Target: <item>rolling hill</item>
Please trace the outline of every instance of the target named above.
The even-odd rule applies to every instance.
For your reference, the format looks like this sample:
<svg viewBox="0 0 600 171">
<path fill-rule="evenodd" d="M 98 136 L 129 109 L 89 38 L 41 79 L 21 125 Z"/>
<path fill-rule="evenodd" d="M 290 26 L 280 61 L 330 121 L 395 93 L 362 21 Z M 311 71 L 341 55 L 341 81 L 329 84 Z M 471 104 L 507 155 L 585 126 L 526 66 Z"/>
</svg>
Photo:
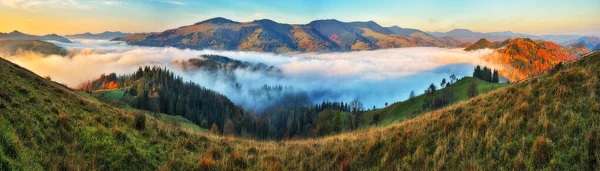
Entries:
<svg viewBox="0 0 600 171">
<path fill-rule="evenodd" d="M 0 55 L 7 56 L 12 56 L 29 51 L 39 53 L 45 55 L 58 55 L 65 56 L 68 52 L 64 48 L 57 46 L 52 43 L 36 40 L 0 40 Z"/>
<path fill-rule="evenodd" d="M 486 58 L 490 62 L 507 66 L 512 68 L 506 68 L 500 69 L 500 74 L 505 77 L 513 81 L 516 81 L 534 75 L 540 74 L 549 70 L 558 63 L 573 60 L 584 54 L 589 52 L 589 50 L 581 46 L 571 46 L 567 47 L 554 43 L 540 40 L 534 41 L 528 38 L 517 38 L 513 39 L 508 39 L 502 42 L 490 42 L 485 39 L 480 39 L 478 42 L 464 49 L 467 51 L 486 48 L 495 49 L 495 53 Z"/>
<path fill-rule="evenodd" d="M 372 21 L 366 22 L 343 22 L 335 20 L 316 20 L 304 25 L 284 24 L 266 19 L 249 22 L 238 22 L 223 18 L 214 18 L 191 25 L 154 33 L 137 33 L 126 37 L 114 39 L 134 45 L 151 46 L 170 46 L 180 48 L 230 50 L 275 52 L 281 53 L 294 51 L 309 52 L 344 51 L 370 50 L 375 49 L 422 46 L 452 47 L 463 44 L 448 37 L 444 38 L 437 38 L 420 31 L 412 29 L 404 29 L 397 27 L 385 28 Z"/>
<path fill-rule="evenodd" d="M 16 30 L 10 33 L 0 33 L 0 40 L 32 40 L 51 41 L 56 41 L 64 43 L 72 43 L 71 41 L 61 36 L 54 34 L 50 34 L 42 36 L 31 35 L 20 32 Z"/>
<path fill-rule="evenodd" d="M 534 170 L 542 169 L 555 170 L 594 170 L 600 168 L 600 150 L 596 147 L 600 140 L 600 115 L 599 82 L 600 53 L 594 53 L 541 76 L 496 90 L 484 95 L 389 126 L 338 135 L 325 138 L 276 142 L 264 142 L 192 132 L 144 113 L 130 112 L 98 101 L 38 76 L 5 60 L 0 59 L 0 74 L 6 78 L 0 85 L 0 169 L 49 170 L 150 170 L 163 169 L 186 170 L 344 170 L 348 169 L 371 170 Z"/>
<path fill-rule="evenodd" d="M 487 40 L 483 38 L 465 48 L 465 51 L 469 51 L 482 49 L 489 48 L 493 49 L 497 48 L 496 45 L 495 45 Z"/>
<path fill-rule="evenodd" d="M 112 39 L 129 36 L 132 33 L 123 33 L 118 31 L 114 32 L 106 31 L 102 33 L 93 34 L 88 32 L 80 34 L 67 35 L 63 36 L 69 39 Z"/>
<path fill-rule="evenodd" d="M 373 121 L 372 122 L 373 115 L 379 115 L 380 121 L 377 125 L 383 126 L 401 122 L 420 115 L 429 111 L 431 111 L 423 109 L 423 104 L 426 95 L 422 94 L 411 99 L 391 104 L 390 106 L 383 109 L 374 110 L 366 112 L 363 116 L 363 125 L 368 127 L 372 125 Z M 492 83 L 471 77 L 466 77 L 459 80 L 451 86 L 439 90 L 435 93 L 439 94 L 445 90 L 443 89 L 451 89 L 453 100 L 453 104 L 465 101 L 469 99 L 466 92 L 470 84 L 475 81 L 477 85 L 477 90 L 478 94 L 484 94 L 497 89 L 510 85 L 507 83 Z"/>
</svg>

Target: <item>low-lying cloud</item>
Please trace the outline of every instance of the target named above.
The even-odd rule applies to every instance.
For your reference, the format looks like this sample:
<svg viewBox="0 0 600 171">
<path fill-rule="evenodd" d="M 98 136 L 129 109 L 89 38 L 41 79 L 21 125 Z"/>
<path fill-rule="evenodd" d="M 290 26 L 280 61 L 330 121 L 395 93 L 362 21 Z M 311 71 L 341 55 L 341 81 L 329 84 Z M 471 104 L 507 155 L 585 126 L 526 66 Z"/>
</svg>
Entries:
<svg viewBox="0 0 600 171">
<path fill-rule="evenodd" d="M 203 54 L 215 54 L 243 61 L 253 62 L 276 66 L 282 70 L 284 77 L 272 77 L 263 73 L 241 70 L 234 71 L 237 80 L 246 90 L 259 88 L 265 85 L 274 85 L 291 86 L 297 91 L 306 91 L 313 102 L 318 104 L 322 101 L 343 101 L 348 102 L 355 98 L 359 98 L 366 106 L 372 106 L 383 107 L 386 102 L 391 103 L 406 100 L 412 90 L 420 95 L 430 83 L 439 84 L 440 80 L 454 74 L 460 78 L 472 74 L 473 66 L 479 64 L 499 68 L 486 62 L 483 57 L 494 51 L 489 49 L 467 52 L 460 49 L 452 49 L 429 47 L 389 49 L 357 52 L 280 54 L 253 52 L 202 50 L 184 50 L 173 48 L 131 46 L 121 42 L 111 42 L 103 40 L 74 40 L 72 44 L 52 42 L 69 50 L 69 56 L 59 56 L 55 55 L 45 56 L 34 53 L 26 53 L 15 56 L 7 57 L 7 59 L 42 76 L 50 76 L 54 80 L 72 87 L 76 87 L 82 82 L 96 78 L 103 73 L 132 74 L 139 66 L 154 65 L 168 68 L 188 81 L 192 81 L 200 85 L 219 92 L 229 97 L 234 102 L 248 109 L 258 109 L 266 104 L 265 99 L 251 95 L 245 91 L 241 92 L 232 87 L 230 81 L 217 77 L 210 77 L 201 72 L 186 72 L 171 64 L 176 60 L 185 60 L 198 57 Z"/>
</svg>

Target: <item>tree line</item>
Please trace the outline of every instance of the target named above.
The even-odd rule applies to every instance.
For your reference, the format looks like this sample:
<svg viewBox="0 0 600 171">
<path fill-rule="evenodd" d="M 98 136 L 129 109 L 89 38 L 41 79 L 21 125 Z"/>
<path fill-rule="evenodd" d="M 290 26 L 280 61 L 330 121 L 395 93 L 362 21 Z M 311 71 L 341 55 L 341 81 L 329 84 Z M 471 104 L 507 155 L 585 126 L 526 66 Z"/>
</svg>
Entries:
<svg viewBox="0 0 600 171">
<path fill-rule="evenodd" d="M 492 69 L 485 66 L 482 69 L 481 66 L 477 65 L 475 68 L 473 73 L 473 77 L 478 78 L 485 81 L 493 83 L 499 83 L 499 79 L 498 70 L 494 69 L 493 71 Z"/>
<path fill-rule="evenodd" d="M 121 100 L 133 107 L 147 111 L 172 115 L 179 115 L 193 122 L 203 128 L 209 129 L 213 124 L 223 129 L 229 120 L 236 125 L 230 133 L 237 134 L 242 131 L 242 128 L 255 128 L 257 123 L 254 117 L 232 102 L 226 97 L 216 92 L 197 85 L 192 82 L 187 82 L 183 81 L 182 77 L 176 76 L 171 72 L 166 69 L 157 67 L 141 67 L 131 75 L 116 76 L 114 73 L 107 75 L 101 75 L 100 78 L 83 84 L 80 89 L 89 93 L 95 90 L 111 89 L 108 85 L 115 84 L 117 89 L 123 89 L 125 92 Z"/>
<path fill-rule="evenodd" d="M 446 106 L 450 104 L 455 100 L 453 96 L 452 87 L 458 80 L 456 76 L 452 74 L 447 82 L 446 78 L 444 78 L 442 80 L 440 84 L 440 91 L 436 90 L 437 88 L 435 84 L 431 83 L 429 87 L 425 90 L 424 95 L 424 102 L 422 108 L 425 110 L 432 110 L 441 108 Z M 414 98 L 414 94 L 415 93 L 411 92 L 411 97 L 409 98 Z"/>
</svg>

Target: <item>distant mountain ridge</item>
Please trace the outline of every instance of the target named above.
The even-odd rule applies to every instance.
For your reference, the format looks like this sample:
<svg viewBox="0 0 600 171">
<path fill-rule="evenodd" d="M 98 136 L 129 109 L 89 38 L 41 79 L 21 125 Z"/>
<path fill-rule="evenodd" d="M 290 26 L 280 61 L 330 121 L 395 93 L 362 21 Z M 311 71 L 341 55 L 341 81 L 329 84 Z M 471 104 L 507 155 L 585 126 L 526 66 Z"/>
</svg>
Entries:
<svg viewBox="0 0 600 171">
<path fill-rule="evenodd" d="M 71 39 L 113 39 L 121 37 L 123 37 L 131 35 L 131 33 L 123 33 L 119 31 L 114 32 L 106 31 L 102 33 L 93 34 L 88 32 L 80 34 L 66 35 L 65 36 L 66 38 Z"/>
<path fill-rule="evenodd" d="M 124 41 L 131 45 L 152 46 L 164 47 L 169 46 L 180 48 L 228 50 L 259 51 L 283 53 L 292 51 L 311 52 L 352 51 L 407 47 L 427 46 L 444 47 L 456 47 L 464 43 L 448 37 L 439 38 L 416 29 L 401 28 L 397 26 L 389 27 L 384 27 L 372 21 L 364 22 L 343 22 L 336 20 L 316 20 L 304 25 L 294 24 L 285 24 L 266 19 L 249 22 L 238 22 L 218 17 L 193 24 L 161 32 L 147 33 L 137 33 L 121 38 L 113 39 L 119 41 Z"/>
<path fill-rule="evenodd" d="M 594 50 L 595 50 L 598 45 L 600 45 L 600 39 L 599 37 L 589 36 L 585 36 L 574 40 L 572 40 L 562 43 L 562 45 L 567 46 L 572 46 L 580 44 L 584 45 L 587 49 Z"/>
<path fill-rule="evenodd" d="M 42 36 L 31 35 L 20 32 L 16 30 L 15 31 L 8 33 L 0 33 L 0 40 L 32 40 L 51 41 L 56 41 L 64 43 L 72 43 L 71 41 L 61 36 L 54 34 L 50 34 Z"/>
<path fill-rule="evenodd" d="M 515 33 L 511 31 L 495 32 L 484 33 L 478 32 L 474 32 L 470 30 L 466 29 L 456 29 L 446 32 L 427 32 L 427 33 L 437 37 L 451 37 L 454 39 L 464 42 L 468 42 L 473 43 L 483 38 L 484 38 L 490 41 L 502 41 L 507 39 L 516 38 L 529 38 L 534 40 L 538 40 L 551 41 L 555 43 L 561 44 L 564 42 L 568 41 L 582 37 L 583 36 L 577 35 L 535 35 L 519 33 Z"/>
</svg>

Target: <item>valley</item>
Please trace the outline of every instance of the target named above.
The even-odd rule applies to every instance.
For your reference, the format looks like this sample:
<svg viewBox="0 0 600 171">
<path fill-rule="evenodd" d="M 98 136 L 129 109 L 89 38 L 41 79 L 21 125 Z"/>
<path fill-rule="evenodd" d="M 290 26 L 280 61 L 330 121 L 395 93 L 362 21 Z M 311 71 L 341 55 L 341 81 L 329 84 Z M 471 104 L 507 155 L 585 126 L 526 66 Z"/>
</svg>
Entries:
<svg viewBox="0 0 600 171">
<path fill-rule="evenodd" d="M 30 168 L 83 169 L 87 168 L 110 169 L 156 169 L 166 167 L 174 169 L 257 169 L 324 170 L 350 168 L 377 169 L 437 169 L 502 168 L 506 169 L 547 168 L 559 169 L 576 168 L 593 168 L 599 151 L 590 148 L 598 141 L 597 116 L 582 114 L 599 112 L 599 101 L 597 97 L 598 72 L 600 53 L 594 53 L 544 76 L 524 82 L 511 85 L 443 109 L 434 111 L 391 126 L 370 129 L 323 138 L 293 141 L 265 142 L 218 136 L 190 131 L 141 111 L 131 112 L 94 100 L 94 96 L 83 96 L 72 90 L 38 76 L 5 60 L 0 61 L 2 65 L 0 72 L 9 79 L 2 82 L 1 116 L 3 145 L 0 157 L 3 169 L 15 167 Z M 50 153 L 54 157 L 38 158 L 28 156 L 40 156 L 39 153 Z M 489 158 L 499 158 L 478 163 L 477 158 Z M 550 100 L 548 95 L 561 97 L 560 101 Z M 572 80 L 582 80 L 581 84 L 573 84 Z M 441 160 L 455 163 L 446 166 Z M 95 151 L 92 153 L 81 153 L 77 151 Z M 573 156 L 582 160 L 576 163 Z M 576 128 L 580 132 L 568 132 Z M 176 158 L 167 157 L 173 155 L 180 156 Z"/>
<path fill-rule="evenodd" d="M 236 171 L 241 170 L 281 171 L 294 170 L 343 171 L 370 170 L 600 170 L 600 19 L 600 0 L 543 1 L 526 0 L 452 1 L 348 1 L 164 0 L 102 0 L 0 0 L 0 129 L 0 170 L 162 170 Z"/>
</svg>

